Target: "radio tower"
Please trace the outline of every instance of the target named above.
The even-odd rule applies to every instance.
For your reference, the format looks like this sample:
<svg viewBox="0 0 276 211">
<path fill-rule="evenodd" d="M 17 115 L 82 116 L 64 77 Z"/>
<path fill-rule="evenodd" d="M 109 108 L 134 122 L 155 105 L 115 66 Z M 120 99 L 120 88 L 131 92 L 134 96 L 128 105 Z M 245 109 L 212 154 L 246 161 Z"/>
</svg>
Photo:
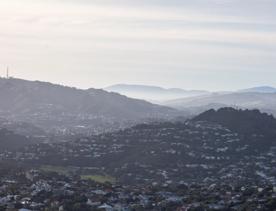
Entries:
<svg viewBox="0 0 276 211">
<path fill-rule="evenodd" d="M 7 66 L 6 74 L 6 78 L 9 79 L 9 67 Z"/>
</svg>

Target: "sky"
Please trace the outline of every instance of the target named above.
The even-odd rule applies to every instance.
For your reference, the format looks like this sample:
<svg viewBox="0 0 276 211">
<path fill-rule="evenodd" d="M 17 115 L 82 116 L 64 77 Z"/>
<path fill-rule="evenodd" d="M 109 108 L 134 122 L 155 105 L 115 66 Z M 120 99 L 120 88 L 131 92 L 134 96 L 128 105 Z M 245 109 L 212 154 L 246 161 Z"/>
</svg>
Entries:
<svg viewBox="0 0 276 211">
<path fill-rule="evenodd" d="M 13 77 L 35 80 L 47 81 L 82 88 L 99 88 L 120 83 L 154 85 L 170 88 L 175 87 L 187 89 L 202 89 L 215 91 L 222 90 L 235 90 L 249 87 L 267 85 L 276 86 L 276 0 L 121 0 L 0 0 L 0 75 L 4 76 L 7 65 Z"/>
</svg>

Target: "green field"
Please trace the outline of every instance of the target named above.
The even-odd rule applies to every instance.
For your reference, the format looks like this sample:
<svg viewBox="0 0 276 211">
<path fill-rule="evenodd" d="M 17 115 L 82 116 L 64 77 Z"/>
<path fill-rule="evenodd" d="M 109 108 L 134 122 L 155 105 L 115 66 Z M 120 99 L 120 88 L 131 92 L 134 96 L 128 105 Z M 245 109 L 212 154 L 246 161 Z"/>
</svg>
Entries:
<svg viewBox="0 0 276 211">
<path fill-rule="evenodd" d="M 68 167 L 56 166 L 46 165 L 44 165 L 40 167 L 41 170 L 47 172 L 53 172 L 63 175 L 67 175 L 72 172 L 73 172 L 73 169 Z"/>
<path fill-rule="evenodd" d="M 110 176 L 104 175 L 106 176 L 100 175 L 81 175 L 81 179 L 86 180 L 92 180 L 96 182 L 103 183 L 109 182 L 110 183 L 115 183 L 116 181 L 116 179 Z"/>
<path fill-rule="evenodd" d="M 61 175 L 66 175 L 66 176 L 70 175 L 70 174 L 75 172 L 75 168 L 73 167 L 51 166 L 53 165 L 44 165 L 40 167 L 40 171 L 41 170 L 45 172 L 53 172 L 57 173 Z M 105 182 L 114 183 L 116 182 L 116 179 L 113 177 L 106 175 L 99 175 L 87 174 L 83 174 L 82 176 L 81 174 L 81 179 L 86 180 L 90 180 L 101 183 L 107 183 Z"/>
</svg>

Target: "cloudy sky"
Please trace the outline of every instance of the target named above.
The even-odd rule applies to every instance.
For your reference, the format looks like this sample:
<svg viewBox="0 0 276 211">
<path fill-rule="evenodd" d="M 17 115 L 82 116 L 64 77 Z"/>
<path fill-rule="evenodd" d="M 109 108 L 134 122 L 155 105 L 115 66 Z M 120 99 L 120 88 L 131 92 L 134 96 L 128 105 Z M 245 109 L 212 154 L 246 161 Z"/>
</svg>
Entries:
<svg viewBox="0 0 276 211">
<path fill-rule="evenodd" d="M 6 66 L 9 65 L 13 76 L 33 80 L 42 80 L 84 88 L 93 87 L 103 87 L 118 83 L 158 85 L 166 87 L 179 87 L 189 89 L 231 90 L 260 85 L 267 85 L 276 86 L 276 0 L 121 0 L 0 0 L 0 74 L 4 75 Z"/>
</svg>

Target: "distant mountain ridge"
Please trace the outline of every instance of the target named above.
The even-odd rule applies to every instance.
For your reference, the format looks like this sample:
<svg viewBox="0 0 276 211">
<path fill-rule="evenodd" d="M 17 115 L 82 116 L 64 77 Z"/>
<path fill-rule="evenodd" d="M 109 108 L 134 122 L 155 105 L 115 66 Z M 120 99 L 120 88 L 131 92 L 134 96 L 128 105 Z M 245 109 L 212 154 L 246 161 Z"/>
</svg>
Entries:
<svg viewBox="0 0 276 211">
<path fill-rule="evenodd" d="M 255 87 L 247 89 L 239 90 L 239 92 L 249 92 L 264 93 L 276 93 L 276 88 L 269 86 L 262 86 L 258 87 Z"/>
<path fill-rule="evenodd" d="M 119 93 L 133 98 L 144 99 L 154 102 L 155 101 L 162 101 L 172 99 L 202 95 L 204 95 L 209 93 L 208 91 L 200 90 L 186 90 L 178 88 L 171 88 L 167 89 L 160 87 L 156 86 L 138 85 L 122 84 L 118 84 L 116 85 L 115 85 L 104 88 L 104 90 L 111 92 Z"/>
<path fill-rule="evenodd" d="M 271 93 L 249 92 L 233 92 L 231 93 L 216 93 L 204 96 L 195 97 L 178 99 L 170 101 L 165 102 L 163 105 L 169 106 L 175 108 L 182 110 L 188 111 L 193 114 L 198 114 L 205 111 L 213 108 L 216 109 L 224 107 L 232 107 L 246 109 L 260 109 L 261 111 L 270 113 L 276 115 L 276 93 Z"/>
<path fill-rule="evenodd" d="M 183 100 L 185 102 L 186 99 L 191 99 L 199 97 L 200 98 L 204 98 L 209 96 L 220 95 L 232 94 L 247 93 L 271 94 L 276 93 L 276 88 L 269 86 L 264 86 L 254 87 L 246 89 L 243 89 L 235 91 L 229 91 L 213 92 L 202 90 L 187 90 L 179 88 L 171 88 L 167 89 L 157 86 L 138 85 L 126 84 L 118 84 L 104 88 L 104 90 L 117 93 L 128 96 L 133 98 L 142 99 L 162 105 L 166 105 L 170 106 L 175 107 L 174 105 L 166 104 L 166 101 L 171 102 L 175 101 L 175 102 Z M 210 104 L 222 104 L 224 103 L 218 102 L 210 102 Z M 223 105 L 226 106 L 230 104 Z"/>
<path fill-rule="evenodd" d="M 15 78 L 7 79 L 0 78 L 0 116 L 12 120 L 31 123 L 44 129 L 63 130 L 72 130 L 86 128 L 112 128 L 113 123 L 128 121 L 139 121 L 150 118 L 170 118 L 171 115 L 176 115 L 177 111 L 167 107 L 155 105 L 142 100 L 131 99 L 115 93 L 110 93 L 106 91 L 97 89 L 82 90 L 80 89 L 53 84 L 45 82 L 33 81 L 29 81 Z"/>
</svg>

